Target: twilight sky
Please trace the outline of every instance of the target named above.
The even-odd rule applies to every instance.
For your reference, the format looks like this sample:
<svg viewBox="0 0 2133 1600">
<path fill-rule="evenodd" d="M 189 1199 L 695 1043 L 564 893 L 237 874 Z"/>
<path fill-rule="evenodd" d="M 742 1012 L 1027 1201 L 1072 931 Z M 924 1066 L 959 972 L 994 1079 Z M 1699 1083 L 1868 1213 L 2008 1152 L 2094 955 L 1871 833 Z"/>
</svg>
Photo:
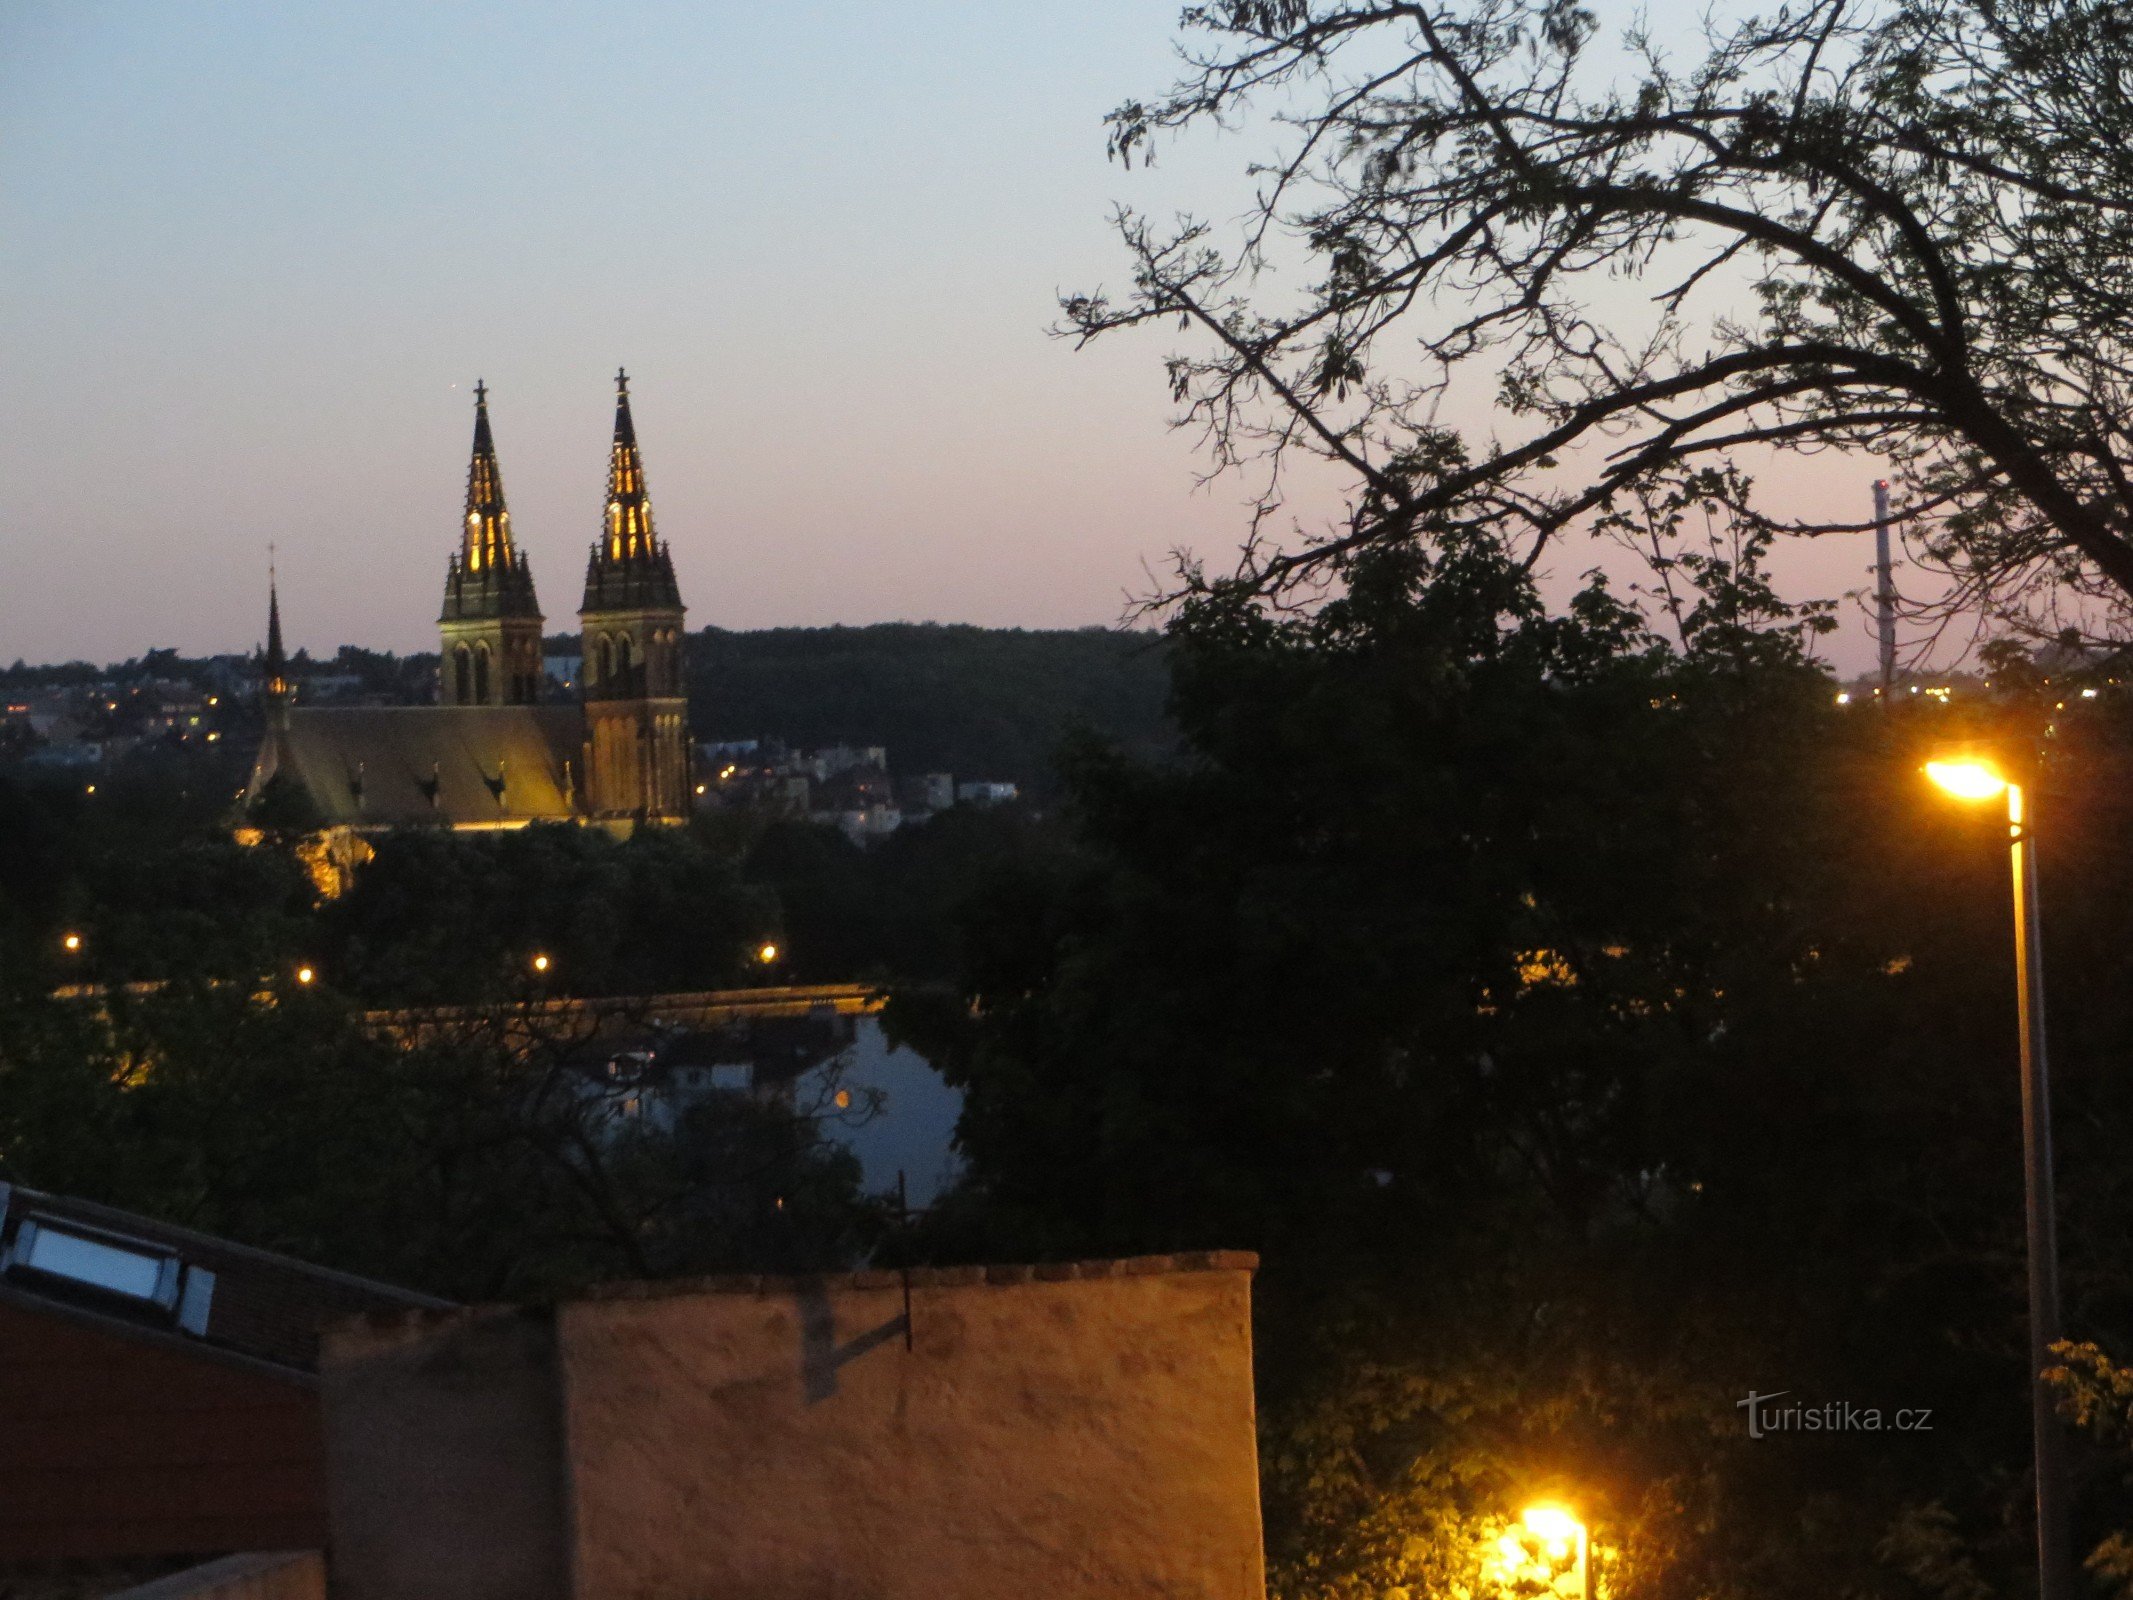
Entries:
<svg viewBox="0 0 2133 1600">
<path fill-rule="evenodd" d="M 292 645 L 429 649 L 444 564 L 458 534 L 475 378 L 486 377 L 509 504 L 554 631 L 568 628 L 601 506 L 615 367 L 628 365 L 652 498 L 696 624 L 740 628 L 907 619 L 1050 627 L 1109 622 L 1179 543 L 1224 563 L 1243 531 L 1242 486 L 1196 490 L 1192 441 L 1167 431 L 1161 334 L 1078 352 L 1046 335 L 1058 293 L 1124 277 L 1106 218 L 1112 203 L 1233 217 L 1248 196 L 1242 167 L 1271 146 L 1261 130 L 1166 150 L 1153 174 L 1106 163 L 1100 117 L 1121 99 L 1167 85 L 1177 0 L 787 0 L 787 4 L 249 0 L 0 0 L 0 662 L 247 648 L 263 633 L 265 547 L 276 543 Z M 1787 560 L 1801 587 L 1832 594 L 1864 582 L 1865 542 L 1845 540 Z M 1872 470 L 1824 463 L 1796 477 L 1802 500 L 1852 510 Z M 1847 610 L 1839 663 L 1866 663 L 1864 624 Z"/>
</svg>

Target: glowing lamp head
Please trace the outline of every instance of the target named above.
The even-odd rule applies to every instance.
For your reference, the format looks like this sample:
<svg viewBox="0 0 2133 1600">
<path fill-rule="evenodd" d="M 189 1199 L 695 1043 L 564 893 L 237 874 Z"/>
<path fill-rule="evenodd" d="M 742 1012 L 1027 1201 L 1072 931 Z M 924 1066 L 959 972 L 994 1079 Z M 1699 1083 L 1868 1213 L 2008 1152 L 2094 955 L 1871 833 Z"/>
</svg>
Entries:
<svg viewBox="0 0 2133 1600">
<path fill-rule="evenodd" d="M 779 946 L 775 943 L 766 941 L 758 947 L 755 953 L 758 961 L 762 964 L 767 966 L 776 962 L 780 953 Z"/>
<path fill-rule="evenodd" d="M 62 938 L 62 947 L 69 953 L 78 953 L 83 945 L 83 938 L 79 933 L 69 932 Z"/>
<path fill-rule="evenodd" d="M 552 964 L 551 959 L 546 953 L 538 953 L 532 959 L 531 964 L 533 971 L 539 974 L 546 974 L 550 969 Z"/>
<path fill-rule="evenodd" d="M 1990 800 L 2006 792 L 2010 782 L 1993 761 L 1973 756 L 1965 756 L 1927 762 L 1924 769 L 1929 779 L 1951 796 L 1968 801 Z"/>
<path fill-rule="evenodd" d="M 1567 1544 L 1575 1541 L 1583 1531 L 1582 1523 L 1567 1509 L 1556 1504 L 1540 1504 L 1525 1509 L 1521 1519 L 1527 1530 L 1548 1544 Z"/>
<path fill-rule="evenodd" d="M 298 967 L 295 974 L 296 980 L 300 985 L 308 986 L 313 983 L 316 977 L 315 969 L 308 965 Z"/>
</svg>

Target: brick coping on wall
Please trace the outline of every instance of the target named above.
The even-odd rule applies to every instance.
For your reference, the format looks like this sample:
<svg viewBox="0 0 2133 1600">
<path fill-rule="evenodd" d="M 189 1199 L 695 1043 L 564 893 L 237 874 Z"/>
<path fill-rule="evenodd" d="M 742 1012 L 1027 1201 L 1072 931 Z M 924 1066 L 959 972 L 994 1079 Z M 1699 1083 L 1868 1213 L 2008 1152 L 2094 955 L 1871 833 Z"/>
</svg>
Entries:
<svg viewBox="0 0 2133 1600">
<path fill-rule="evenodd" d="M 711 1294 L 768 1296 L 792 1294 L 802 1290 L 873 1290 L 964 1287 L 1055 1282 L 1214 1271 L 1256 1272 L 1260 1261 L 1256 1252 L 1214 1250 L 1060 1263 L 875 1268 L 819 1275 L 721 1275 L 610 1282 L 591 1286 L 565 1299 L 585 1301 L 640 1300 Z M 495 1311 L 497 1307 L 464 1306 L 447 1308 L 373 1311 L 342 1320 L 339 1326 L 385 1328 L 453 1321 Z M 555 1302 L 538 1302 L 519 1308 L 536 1312 Z"/>
</svg>

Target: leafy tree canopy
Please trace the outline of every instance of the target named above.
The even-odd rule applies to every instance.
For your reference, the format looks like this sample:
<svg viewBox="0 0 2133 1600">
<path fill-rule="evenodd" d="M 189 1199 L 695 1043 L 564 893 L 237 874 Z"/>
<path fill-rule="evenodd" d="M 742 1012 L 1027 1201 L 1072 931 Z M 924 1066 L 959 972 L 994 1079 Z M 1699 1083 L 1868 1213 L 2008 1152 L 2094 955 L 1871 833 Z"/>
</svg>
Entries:
<svg viewBox="0 0 2133 1600">
<path fill-rule="evenodd" d="M 1801 646 L 1812 626 L 1762 585 L 1757 535 L 1685 572 L 1673 642 L 1598 582 L 1554 614 L 1498 541 L 1458 527 L 1431 544 L 1364 547 L 1322 607 L 1291 614 L 1222 587 L 1187 602 L 1170 633 L 1184 760 L 1156 767 L 1086 746 L 1071 769 L 1083 853 L 1001 878 L 967 913 L 965 980 L 951 992 L 901 996 L 891 1018 L 964 1088 L 968 1185 L 932 1219 L 934 1247 L 981 1257 L 1256 1247 L 1265 1498 L 1276 1591 L 1292 1598 L 1485 1591 L 1507 1517 L 1538 1494 L 1570 1495 L 1593 1517 L 1611 1592 L 1684 1598 L 1998 1593 L 2028 1562 L 2020 1171 L 2001 829 L 1928 797 L 1915 770 L 1927 740 L 1965 727 L 1959 708 L 1912 715 L 1842 707 Z M 2127 707 L 2103 697 L 2081 714 L 2013 707 L 2015 732 L 2057 726 L 2049 864 L 2070 1268 L 2082 1326 L 2124 1327 L 2130 1284 L 2110 1245 L 2132 1219 L 2115 1149 L 2133 1115 L 2114 1063 L 2133 1021 L 2111 963 L 2059 959 L 2122 943 Z M 1742 1397 L 1784 1389 L 1804 1400 L 1932 1411 L 1933 1432 L 1748 1439 Z"/>
</svg>

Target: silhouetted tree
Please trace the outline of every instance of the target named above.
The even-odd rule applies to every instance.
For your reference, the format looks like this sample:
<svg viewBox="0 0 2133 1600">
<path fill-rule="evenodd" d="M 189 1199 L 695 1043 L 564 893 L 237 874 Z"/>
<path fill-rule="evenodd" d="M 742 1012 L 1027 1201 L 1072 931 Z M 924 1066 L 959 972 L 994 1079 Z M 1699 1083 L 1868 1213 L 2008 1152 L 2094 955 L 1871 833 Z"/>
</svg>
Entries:
<svg viewBox="0 0 2133 1600">
<path fill-rule="evenodd" d="M 1111 147 L 1121 158 L 1150 157 L 1162 131 L 1277 114 L 1284 130 L 1234 245 L 1191 219 L 1173 229 L 1124 216 L 1135 281 L 1126 295 L 1080 294 L 1065 301 L 1069 330 L 1084 338 L 1135 324 L 1181 322 L 1197 339 L 1170 362 L 1172 386 L 1220 467 L 1267 464 L 1262 514 L 1279 504 L 1282 459 L 1298 451 L 1330 461 L 1351 488 L 1351 514 L 1302 549 L 1254 539 L 1236 576 L 1276 588 L 1449 515 L 1523 550 L 1644 495 L 1673 492 L 1755 508 L 1729 461 L 1760 448 L 1858 451 L 1894 460 L 1933 558 L 1959 577 L 1958 600 L 1987 596 L 2045 626 L 2058 593 L 2124 604 L 2133 580 L 2133 41 L 2133 27 L 2114 0 L 1802 0 L 1688 35 L 1633 26 L 1618 48 L 1573 0 L 1213 0 L 1186 10 L 1188 73 L 1167 95 L 1113 113 Z M 1445 425 L 1439 408 L 1495 392 L 1507 432 L 1483 440 Z M 1772 512 L 1770 525 L 1807 533 L 1852 526 Z"/>
</svg>

